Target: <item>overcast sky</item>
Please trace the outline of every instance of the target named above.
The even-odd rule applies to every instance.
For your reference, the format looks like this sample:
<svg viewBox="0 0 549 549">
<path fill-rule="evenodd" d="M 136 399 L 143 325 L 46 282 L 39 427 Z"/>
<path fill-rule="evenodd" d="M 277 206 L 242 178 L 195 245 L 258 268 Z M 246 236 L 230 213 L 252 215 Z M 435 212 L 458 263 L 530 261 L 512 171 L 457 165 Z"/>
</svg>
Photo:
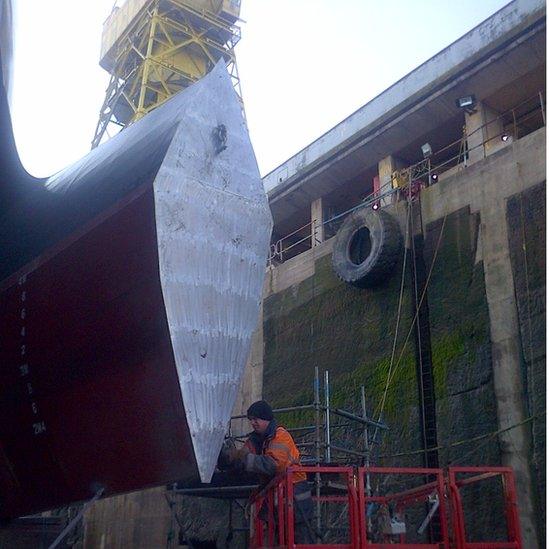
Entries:
<svg viewBox="0 0 549 549">
<path fill-rule="evenodd" d="M 351 0 L 242 0 L 242 38 L 237 48 L 237 59 L 250 134 L 262 175 L 268 173 L 399 79 L 508 3 L 508 0 Z M 115 0 L 20 0 L 16 3 L 16 21 L 12 110 L 15 134 L 22 161 L 29 172 L 38 176 L 50 175 L 85 155 L 89 150 L 109 77 L 98 65 L 102 25 L 111 10 Z"/>
</svg>

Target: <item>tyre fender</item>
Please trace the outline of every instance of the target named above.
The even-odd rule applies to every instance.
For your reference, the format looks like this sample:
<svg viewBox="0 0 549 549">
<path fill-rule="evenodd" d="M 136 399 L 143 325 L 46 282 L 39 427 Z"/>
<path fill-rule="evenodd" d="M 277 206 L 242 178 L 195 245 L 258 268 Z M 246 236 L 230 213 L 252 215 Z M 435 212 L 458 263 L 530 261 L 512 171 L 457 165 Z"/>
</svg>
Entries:
<svg viewBox="0 0 549 549">
<path fill-rule="evenodd" d="M 390 214 L 382 210 L 375 211 L 369 208 L 362 208 L 349 215 L 337 233 L 334 244 L 332 258 L 333 269 L 341 280 L 358 287 L 363 288 L 379 285 L 391 275 L 397 262 L 403 246 L 402 238 L 398 223 Z"/>
</svg>

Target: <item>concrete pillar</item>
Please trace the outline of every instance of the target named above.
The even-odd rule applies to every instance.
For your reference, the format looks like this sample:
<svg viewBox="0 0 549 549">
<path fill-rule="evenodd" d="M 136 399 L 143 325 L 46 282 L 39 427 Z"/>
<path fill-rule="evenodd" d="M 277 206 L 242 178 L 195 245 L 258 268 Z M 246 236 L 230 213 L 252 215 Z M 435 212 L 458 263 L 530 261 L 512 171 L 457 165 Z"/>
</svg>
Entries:
<svg viewBox="0 0 549 549">
<path fill-rule="evenodd" d="M 325 239 L 325 228 L 323 223 L 325 219 L 324 216 L 324 212 L 323 197 L 317 199 L 311 203 L 311 221 L 312 247 L 316 246 L 322 243 Z"/>
<path fill-rule="evenodd" d="M 512 141 L 512 136 L 504 143 L 501 138 L 504 129 L 502 120 L 498 117 L 498 113 L 483 103 L 478 103 L 475 108 L 475 112 L 465 114 L 465 121 L 467 137 L 468 152 L 468 157 L 467 164 L 470 165 L 501 149 Z"/>
<path fill-rule="evenodd" d="M 484 114 L 484 122 L 486 125 L 484 128 L 484 136 L 485 142 L 484 147 L 486 156 L 492 154 L 503 147 L 507 146 L 512 140 L 511 135 L 506 142 L 502 141 L 502 135 L 504 131 L 503 120 L 498 116 L 500 114 L 486 106 L 483 106 Z"/>
<path fill-rule="evenodd" d="M 518 424 L 526 419 L 522 373 L 519 334 L 518 311 L 515 297 L 512 268 L 509 250 L 505 199 L 495 199 L 481 209 L 482 239 L 486 293 L 489 312 L 492 347 L 494 390 L 497 402 L 498 426 L 500 430 L 507 429 Z M 518 505 L 524 547 L 538 548 L 535 517 L 533 489 L 530 465 L 531 458 L 530 433 L 526 424 L 501 433 L 499 438 L 501 448 L 503 465 L 513 467 L 516 476 Z"/>
<path fill-rule="evenodd" d="M 392 175 L 394 171 L 404 168 L 406 164 L 396 157 L 390 155 L 378 161 L 378 169 L 380 189 L 382 193 L 392 187 L 396 186 L 396 184 L 392 179 Z M 391 198 L 385 198 L 379 202 L 382 207 L 387 205 L 392 202 Z"/>
</svg>

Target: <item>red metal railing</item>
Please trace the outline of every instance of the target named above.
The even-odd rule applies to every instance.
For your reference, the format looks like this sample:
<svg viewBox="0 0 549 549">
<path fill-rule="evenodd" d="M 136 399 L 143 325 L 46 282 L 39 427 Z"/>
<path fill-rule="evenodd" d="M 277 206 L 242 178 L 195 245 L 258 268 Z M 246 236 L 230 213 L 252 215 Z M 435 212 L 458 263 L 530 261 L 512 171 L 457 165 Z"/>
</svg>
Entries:
<svg viewBox="0 0 549 549">
<path fill-rule="evenodd" d="M 450 545 L 448 534 L 447 518 L 445 506 L 445 483 L 442 469 L 412 468 L 370 467 L 370 468 L 360 467 L 358 471 L 359 511 L 363 548 L 380 549 L 387 547 L 395 548 L 400 547 L 408 549 L 449 549 Z M 406 537 L 404 533 L 400 534 L 398 542 L 391 538 L 391 535 L 385 535 L 386 539 L 382 543 L 371 540 L 367 520 L 367 508 L 369 503 L 387 507 L 392 503 L 396 508 L 397 514 L 403 514 L 408 506 L 419 503 L 427 503 L 434 494 L 436 498 L 436 506 L 439 531 L 439 539 L 430 543 L 406 542 Z M 385 495 L 368 495 L 366 488 L 366 477 L 370 477 L 383 475 L 414 477 L 420 481 L 416 486 L 399 492 L 389 493 Z M 429 520 L 435 517 L 433 513 Z"/>
<path fill-rule="evenodd" d="M 504 467 L 457 467 L 449 468 L 446 475 L 442 469 L 370 467 L 322 467 L 312 466 L 290 468 L 285 474 L 275 478 L 260 492 L 251 499 L 250 548 L 255 549 L 273 547 L 297 549 L 516 549 L 522 549 L 513 471 Z M 339 504 L 347 506 L 346 535 L 347 539 L 343 542 L 326 542 L 320 532 L 315 532 L 317 541 L 307 544 L 297 543 L 293 476 L 294 471 L 322 475 L 337 475 L 340 488 L 345 487 L 344 495 L 322 494 L 317 501 L 327 504 Z M 496 478 L 501 480 L 507 536 L 506 541 L 468 541 L 466 534 L 464 506 L 460 488 Z M 378 539 L 374 539 L 369 506 L 385 509 L 392 507 L 397 516 L 404 517 L 406 512 L 419 505 L 422 513 L 426 513 L 426 503 L 431 506 L 422 524 L 411 537 L 419 538 L 430 527 L 431 542 L 409 541 L 405 527 L 401 533 L 375 531 Z M 384 477 L 393 479 L 392 486 L 399 486 L 399 479 L 405 479 L 400 483 L 412 482 L 413 486 L 402 490 L 390 490 L 391 483 L 372 481 Z M 370 488 L 372 484 L 377 486 L 375 496 Z M 315 530 L 309 525 L 311 534 Z"/>
<path fill-rule="evenodd" d="M 251 510 L 251 521 L 250 544 L 251 548 L 274 547 L 285 547 L 299 549 L 313 548 L 332 549 L 359 549 L 360 545 L 360 526 L 358 512 L 359 506 L 356 485 L 355 472 L 352 467 L 312 467 L 305 467 L 289 468 L 285 475 L 276 478 L 253 498 Z M 296 543 L 294 486 L 291 474 L 295 471 L 328 475 L 337 475 L 340 482 L 345 480 L 346 494 L 342 496 L 332 495 L 321 495 L 319 501 L 326 503 L 337 503 L 348 506 L 348 540 L 343 543 L 324 543 L 318 540 L 313 544 Z M 260 508 L 266 504 L 267 521 L 260 520 Z"/>
<path fill-rule="evenodd" d="M 456 540 L 456 547 L 460 549 L 522 549 L 520 527 L 517 509 L 516 491 L 513 472 L 511 468 L 501 467 L 450 467 L 448 471 L 448 485 L 452 506 L 452 519 Z M 460 488 L 487 480 L 491 478 L 499 478 L 502 484 L 505 508 L 505 515 L 508 541 L 467 541 L 464 511 Z M 457 478 L 461 475 L 474 475 L 465 477 Z"/>
</svg>

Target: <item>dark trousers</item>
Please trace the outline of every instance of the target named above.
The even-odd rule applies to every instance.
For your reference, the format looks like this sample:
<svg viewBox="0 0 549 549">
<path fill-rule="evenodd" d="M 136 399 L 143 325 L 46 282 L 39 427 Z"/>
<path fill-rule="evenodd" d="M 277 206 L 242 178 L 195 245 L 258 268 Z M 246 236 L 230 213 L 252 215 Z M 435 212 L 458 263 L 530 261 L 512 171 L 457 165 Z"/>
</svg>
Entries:
<svg viewBox="0 0 549 549">
<path fill-rule="evenodd" d="M 314 532 L 313 528 L 314 508 L 310 487 L 306 481 L 302 481 L 294 484 L 294 531 L 295 543 L 300 544 L 314 543 Z M 268 512 L 266 502 L 264 502 L 259 512 L 259 518 L 263 521 L 268 522 Z M 275 525 L 275 531 L 277 531 L 276 525 L 277 521 L 277 512 L 274 513 Z"/>
<path fill-rule="evenodd" d="M 305 480 L 294 484 L 294 513 L 295 535 L 295 543 L 314 543 L 314 532 L 313 528 L 314 508 L 311 492 L 309 485 Z"/>
</svg>

